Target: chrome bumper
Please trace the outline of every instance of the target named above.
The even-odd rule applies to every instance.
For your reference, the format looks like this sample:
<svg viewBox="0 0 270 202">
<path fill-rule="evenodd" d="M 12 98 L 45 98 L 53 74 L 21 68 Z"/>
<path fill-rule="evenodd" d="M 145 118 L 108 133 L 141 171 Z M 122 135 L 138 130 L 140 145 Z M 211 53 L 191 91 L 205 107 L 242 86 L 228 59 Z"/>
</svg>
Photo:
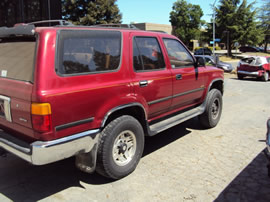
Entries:
<svg viewBox="0 0 270 202">
<path fill-rule="evenodd" d="M 65 137 L 51 141 L 38 141 L 31 143 L 33 144 L 28 144 L 17 139 L 8 134 L 3 131 L 0 131 L 0 147 L 9 152 L 35 165 L 43 165 L 54 162 L 80 154 L 89 152 L 93 149 L 97 148 L 98 139 L 100 130 L 96 129 Z"/>
<path fill-rule="evenodd" d="M 259 76 L 259 72 L 254 72 L 242 71 L 238 70 L 240 71 L 237 71 L 237 73 L 246 75 L 251 76 Z"/>
</svg>

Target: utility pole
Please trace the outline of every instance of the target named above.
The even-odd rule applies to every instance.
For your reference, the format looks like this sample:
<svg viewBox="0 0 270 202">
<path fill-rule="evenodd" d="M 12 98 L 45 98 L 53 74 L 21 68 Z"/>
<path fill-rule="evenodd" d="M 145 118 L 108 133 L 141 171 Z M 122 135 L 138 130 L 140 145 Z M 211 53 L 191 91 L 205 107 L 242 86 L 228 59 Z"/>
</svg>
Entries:
<svg viewBox="0 0 270 202">
<path fill-rule="evenodd" d="M 215 0 L 213 6 L 213 54 L 215 58 L 215 19 L 216 15 L 215 10 L 215 6 L 216 0 Z"/>
</svg>

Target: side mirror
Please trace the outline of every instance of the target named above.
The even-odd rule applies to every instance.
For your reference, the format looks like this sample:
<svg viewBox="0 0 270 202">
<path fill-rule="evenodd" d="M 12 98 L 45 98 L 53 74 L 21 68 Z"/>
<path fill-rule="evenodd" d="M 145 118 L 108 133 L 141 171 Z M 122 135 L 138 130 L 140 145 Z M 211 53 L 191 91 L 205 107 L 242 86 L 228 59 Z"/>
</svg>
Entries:
<svg viewBox="0 0 270 202">
<path fill-rule="evenodd" d="M 205 65 L 205 60 L 201 57 L 197 57 L 196 60 L 196 66 L 199 67 L 204 67 Z"/>
</svg>

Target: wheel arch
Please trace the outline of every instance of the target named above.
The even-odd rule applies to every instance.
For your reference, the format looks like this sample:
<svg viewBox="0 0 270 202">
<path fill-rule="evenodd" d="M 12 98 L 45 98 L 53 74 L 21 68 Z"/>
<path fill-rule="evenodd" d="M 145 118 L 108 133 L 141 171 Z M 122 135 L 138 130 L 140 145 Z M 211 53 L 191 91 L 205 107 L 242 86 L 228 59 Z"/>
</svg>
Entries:
<svg viewBox="0 0 270 202">
<path fill-rule="evenodd" d="M 142 104 L 138 103 L 129 103 L 131 104 L 127 104 L 116 107 L 110 110 L 105 116 L 100 127 L 103 128 L 109 123 L 113 120 L 123 115 L 129 115 L 135 118 L 139 121 L 142 126 L 144 130 L 145 135 L 146 134 L 148 133 L 147 126 L 147 114 L 145 109 Z"/>
<path fill-rule="evenodd" d="M 216 79 L 214 80 L 210 83 L 210 84 L 208 88 L 208 92 L 206 93 L 210 92 L 210 90 L 214 89 L 218 89 L 221 93 L 223 96 L 224 90 L 224 83 L 223 79 Z"/>
</svg>

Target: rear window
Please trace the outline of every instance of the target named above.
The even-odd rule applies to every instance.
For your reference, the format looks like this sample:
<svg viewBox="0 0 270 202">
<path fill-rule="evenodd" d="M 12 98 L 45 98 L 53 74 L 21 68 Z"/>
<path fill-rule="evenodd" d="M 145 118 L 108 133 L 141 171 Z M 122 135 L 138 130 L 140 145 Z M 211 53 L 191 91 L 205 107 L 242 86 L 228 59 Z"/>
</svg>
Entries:
<svg viewBox="0 0 270 202">
<path fill-rule="evenodd" d="M 58 46 L 58 62 L 56 68 L 57 72 L 63 75 L 70 75 L 85 74 L 101 72 L 105 72 L 117 70 L 120 64 L 121 48 L 121 33 L 118 31 L 87 30 L 86 30 L 62 30 L 59 35 Z"/>
<path fill-rule="evenodd" d="M 33 82 L 34 62 L 36 42 L 35 38 L 20 38 L 16 37 L 18 38 L 0 38 L 0 77 L 8 78 L 18 80 Z"/>
<path fill-rule="evenodd" d="M 241 59 L 241 63 L 244 64 L 248 64 L 254 66 L 258 66 L 266 64 L 267 62 L 266 58 L 262 57 L 247 57 L 249 58 L 245 58 Z"/>
</svg>

